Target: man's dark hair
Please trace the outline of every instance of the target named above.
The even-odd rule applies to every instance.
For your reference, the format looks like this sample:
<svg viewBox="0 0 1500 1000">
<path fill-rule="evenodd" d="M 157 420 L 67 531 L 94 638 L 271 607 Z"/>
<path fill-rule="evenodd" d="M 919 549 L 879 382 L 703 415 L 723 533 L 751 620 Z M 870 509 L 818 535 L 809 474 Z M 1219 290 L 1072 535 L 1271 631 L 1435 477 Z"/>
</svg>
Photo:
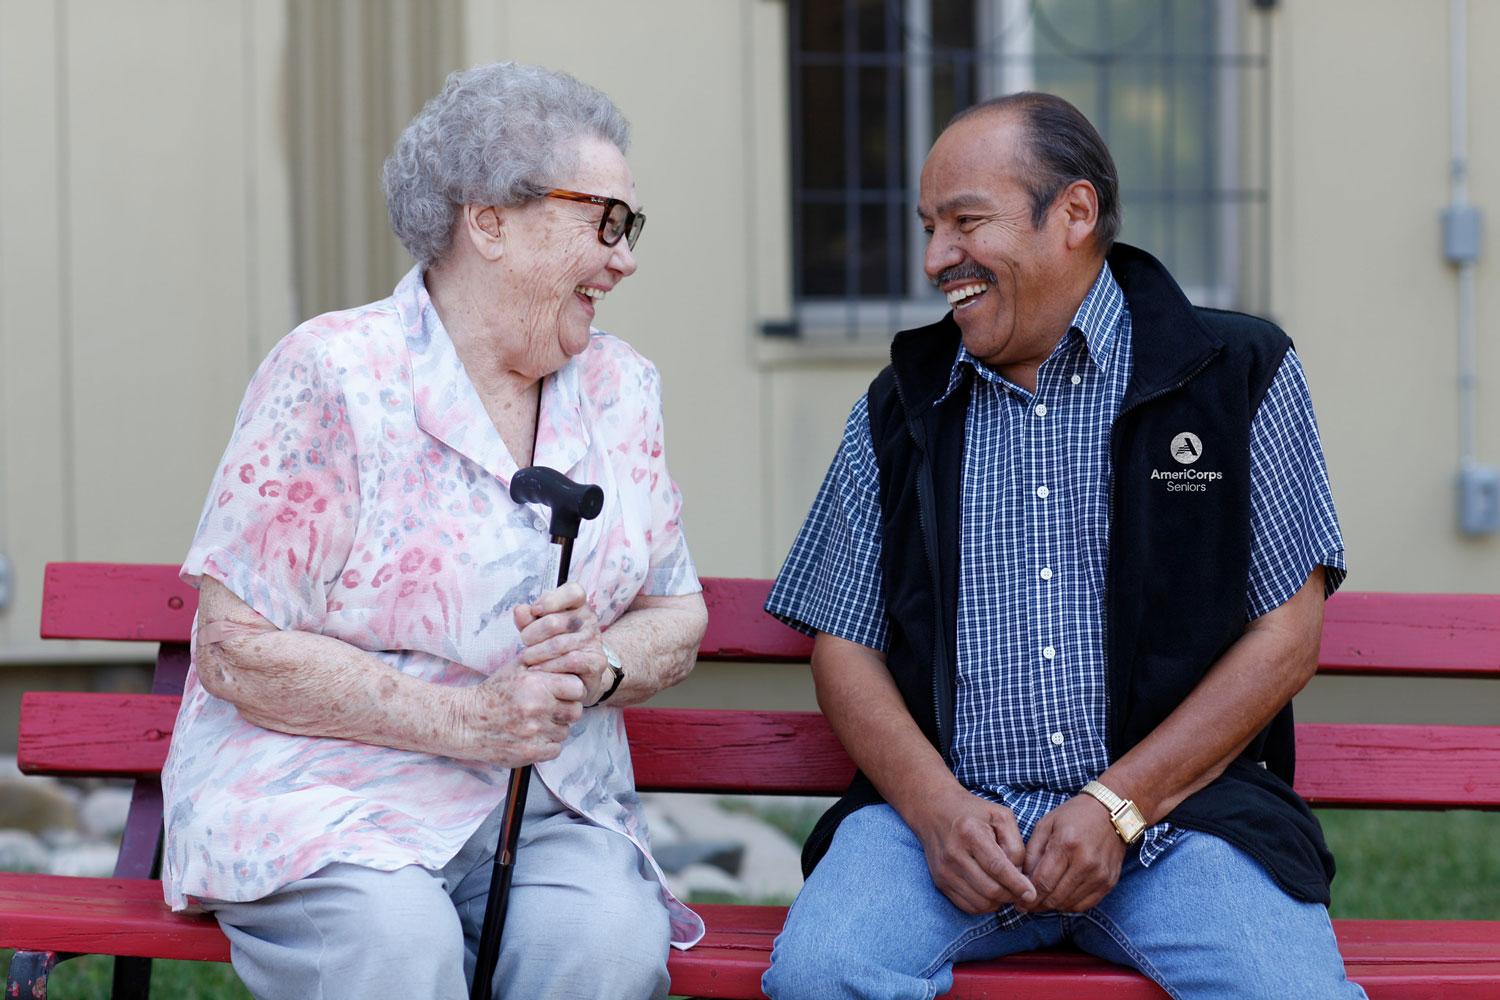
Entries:
<svg viewBox="0 0 1500 1000">
<path fill-rule="evenodd" d="M 1016 113 L 1024 126 L 1025 147 L 1020 153 L 1022 181 L 1031 201 L 1033 227 L 1040 228 L 1048 210 L 1064 187 L 1080 179 L 1091 183 L 1098 195 L 1098 219 L 1093 236 L 1100 251 L 1107 253 L 1118 235 L 1121 223 L 1117 170 L 1107 146 L 1093 125 L 1077 108 L 1063 98 L 1047 93 L 1023 91 L 985 101 L 960 112 L 950 121 L 949 127 L 975 115 L 1008 111 Z"/>
</svg>

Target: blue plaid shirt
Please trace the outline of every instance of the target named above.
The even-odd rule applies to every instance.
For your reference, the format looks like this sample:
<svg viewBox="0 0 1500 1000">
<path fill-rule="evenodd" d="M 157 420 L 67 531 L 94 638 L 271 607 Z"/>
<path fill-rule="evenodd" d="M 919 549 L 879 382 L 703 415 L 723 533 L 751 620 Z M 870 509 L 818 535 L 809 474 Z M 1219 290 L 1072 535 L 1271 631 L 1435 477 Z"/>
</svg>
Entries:
<svg viewBox="0 0 1500 1000">
<path fill-rule="evenodd" d="M 947 762 L 965 788 L 1012 810 L 1026 839 L 1039 820 L 1107 769 L 1107 672 L 1104 625 L 1110 502 L 1109 435 L 1130 378 L 1132 322 L 1123 293 L 1106 264 L 1082 303 L 1068 332 L 1038 371 L 1035 393 L 1013 384 L 960 347 L 948 383 L 951 394 L 967 365 L 977 373 L 966 418 L 957 642 L 956 727 Z M 1328 594 L 1344 577 L 1343 547 L 1307 386 L 1296 354 L 1289 351 L 1251 425 L 1252 555 L 1246 597 L 1247 621 L 1275 608 L 1296 593 L 1315 565 L 1327 566 Z M 853 406 L 841 445 L 767 603 L 768 610 L 804 633 L 825 632 L 885 652 L 888 634 L 881 584 L 881 544 L 878 475 L 864 396 Z M 1140 845 L 1140 861 L 1147 866 L 1172 844 L 1178 831 L 1164 822 L 1148 829 Z"/>
</svg>

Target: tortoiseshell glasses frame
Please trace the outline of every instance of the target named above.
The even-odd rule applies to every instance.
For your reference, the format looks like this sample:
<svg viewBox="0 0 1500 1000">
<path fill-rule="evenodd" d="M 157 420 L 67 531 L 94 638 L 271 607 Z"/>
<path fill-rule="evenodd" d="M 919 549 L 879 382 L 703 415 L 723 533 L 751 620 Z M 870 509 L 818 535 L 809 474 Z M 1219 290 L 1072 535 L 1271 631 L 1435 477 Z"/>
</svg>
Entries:
<svg viewBox="0 0 1500 1000">
<path fill-rule="evenodd" d="M 542 197 L 599 205 L 605 208 L 598 227 L 598 238 L 604 246 L 616 246 L 622 237 L 626 239 L 628 247 L 633 251 L 646 221 L 644 212 L 632 211 L 624 201 L 599 195 L 554 188 L 542 193 Z"/>
</svg>

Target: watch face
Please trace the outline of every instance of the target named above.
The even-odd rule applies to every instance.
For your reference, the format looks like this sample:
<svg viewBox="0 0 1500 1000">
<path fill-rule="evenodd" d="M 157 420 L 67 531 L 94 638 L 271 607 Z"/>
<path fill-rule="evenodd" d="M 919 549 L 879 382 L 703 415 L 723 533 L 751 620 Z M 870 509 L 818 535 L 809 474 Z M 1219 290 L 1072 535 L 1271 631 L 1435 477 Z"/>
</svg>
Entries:
<svg viewBox="0 0 1500 1000">
<path fill-rule="evenodd" d="M 1133 803 L 1114 821 L 1118 831 L 1126 843 L 1134 843 L 1141 835 L 1146 827 L 1143 817 Z"/>
</svg>

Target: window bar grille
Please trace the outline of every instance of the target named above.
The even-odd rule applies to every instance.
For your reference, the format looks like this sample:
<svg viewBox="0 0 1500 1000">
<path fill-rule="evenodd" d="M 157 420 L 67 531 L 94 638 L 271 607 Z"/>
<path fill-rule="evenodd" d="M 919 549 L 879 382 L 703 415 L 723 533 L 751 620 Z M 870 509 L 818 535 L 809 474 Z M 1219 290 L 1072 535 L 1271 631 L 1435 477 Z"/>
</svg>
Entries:
<svg viewBox="0 0 1500 1000">
<path fill-rule="evenodd" d="M 860 298 L 860 258 L 861 234 L 859 212 L 859 155 L 858 122 L 859 92 L 857 16 L 856 0 L 843 0 L 844 108 L 844 224 L 845 228 L 844 291 L 848 327 L 852 330 L 856 327 L 857 305 Z"/>
<path fill-rule="evenodd" d="M 903 135 L 902 88 L 906 72 L 900 62 L 902 47 L 900 36 L 902 0 L 884 0 L 885 45 L 884 94 L 886 133 L 885 154 L 885 194 L 884 199 L 887 326 L 893 330 L 900 329 L 899 304 L 904 296 L 902 238 L 903 210 L 906 199 L 902 173 L 902 149 L 909 145 L 921 145 L 920 140 Z M 851 329 L 851 336 L 858 332 Z"/>
<path fill-rule="evenodd" d="M 801 10 L 794 5 L 787 16 L 791 79 L 789 88 L 791 99 L 789 128 L 792 169 L 792 188 L 793 207 L 791 223 L 793 319 L 788 334 L 797 335 L 799 325 L 796 321 L 797 304 L 805 297 L 804 274 L 806 255 L 803 249 L 804 231 L 803 216 L 805 201 L 803 196 L 805 172 L 802 132 L 804 128 L 804 108 L 803 93 L 805 76 L 801 16 Z"/>
<path fill-rule="evenodd" d="M 908 189 L 904 211 L 909 258 L 906 282 L 894 286 L 893 290 L 917 296 L 928 286 L 923 265 L 927 242 L 921 226 L 916 223 L 917 184 L 933 133 L 932 76 L 935 71 L 935 60 L 932 43 L 931 0 L 906 0 L 904 26 L 905 79 L 907 98 L 905 116 Z"/>
<path fill-rule="evenodd" d="M 1238 74 L 1227 60 L 1216 59 L 1209 65 L 1218 120 L 1234 122 L 1237 127 L 1224 130 L 1216 169 L 1210 175 L 1212 182 L 1224 193 L 1241 191 L 1242 136 Z M 1250 203 L 1236 197 L 1225 197 L 1218 203 L 1219 237 L 1214 243 L 1215 263 L 1221 269 L 1230 292 L 1224 306 L 1254 307 L 1260 305 L 1242 301 L 1246 280 L 1241 264 L 1241 243 L 1247 236 Z M 1216 17 L 1210 51 L 1216 53 L 1240 53 L 1238 21 L 1229 0 L 1220 0 L 1215 9 Z"/>
<path fill-rule="evenodd" d="M 1099 36 L 1083 44 L 1071 43 L 1036 0 L 981 0 L 966 8 L 975 45 L 938 44 L 939 11 L 933 0 L 840 0 L 830 18 L 811 0 L 792 0 L 789 39 L 793 52 L 794 285 L 800 322 L 853 336 L 910 326 L 932 294 L 923 269 L 926 241 L 914 218 L 920 170 L 940 117 L 980 99 L 1035 86 L 1052 62 L 1086 64 L 1092 116 L 1106 137 L 1127 109 L 1113 87 L 1147 86 L 1163 98 L 1145 139 L 1157 173 L 1122 193 L 1125 204 L 1141 212 L 1134 236 L 1171 261 L 1189 253 L 1190 292 L 1206 303 L 1264 310 L 1270 302 L 1269 103 L 1269 19 L 1261 18 L 1258 51 L 1242 51 L 1241 0 L 1210 0 L 1191 27 L 1176 20 L 1182 11 L 1169 0 L 1152 4 L 1165 22 L 1110 45 L 1118 20 L 1109 4 L 1093 4 L 1089 22 Z M 811 163 L 805 140 L 819 130 L 832 162 Z M 1201 133 L 1205 146 L 1189 158 L 1178 158 L 1178 146 Z M 830 78 L 842 84 L 839 98 L 814 90 Z M 1241 76 L 1261 72 L 1259 89 Z M 1037 52 L 1043 32 L 1049 43 Z M 809 184 L 809 169 L 821 179 Z"/>
</svg>

